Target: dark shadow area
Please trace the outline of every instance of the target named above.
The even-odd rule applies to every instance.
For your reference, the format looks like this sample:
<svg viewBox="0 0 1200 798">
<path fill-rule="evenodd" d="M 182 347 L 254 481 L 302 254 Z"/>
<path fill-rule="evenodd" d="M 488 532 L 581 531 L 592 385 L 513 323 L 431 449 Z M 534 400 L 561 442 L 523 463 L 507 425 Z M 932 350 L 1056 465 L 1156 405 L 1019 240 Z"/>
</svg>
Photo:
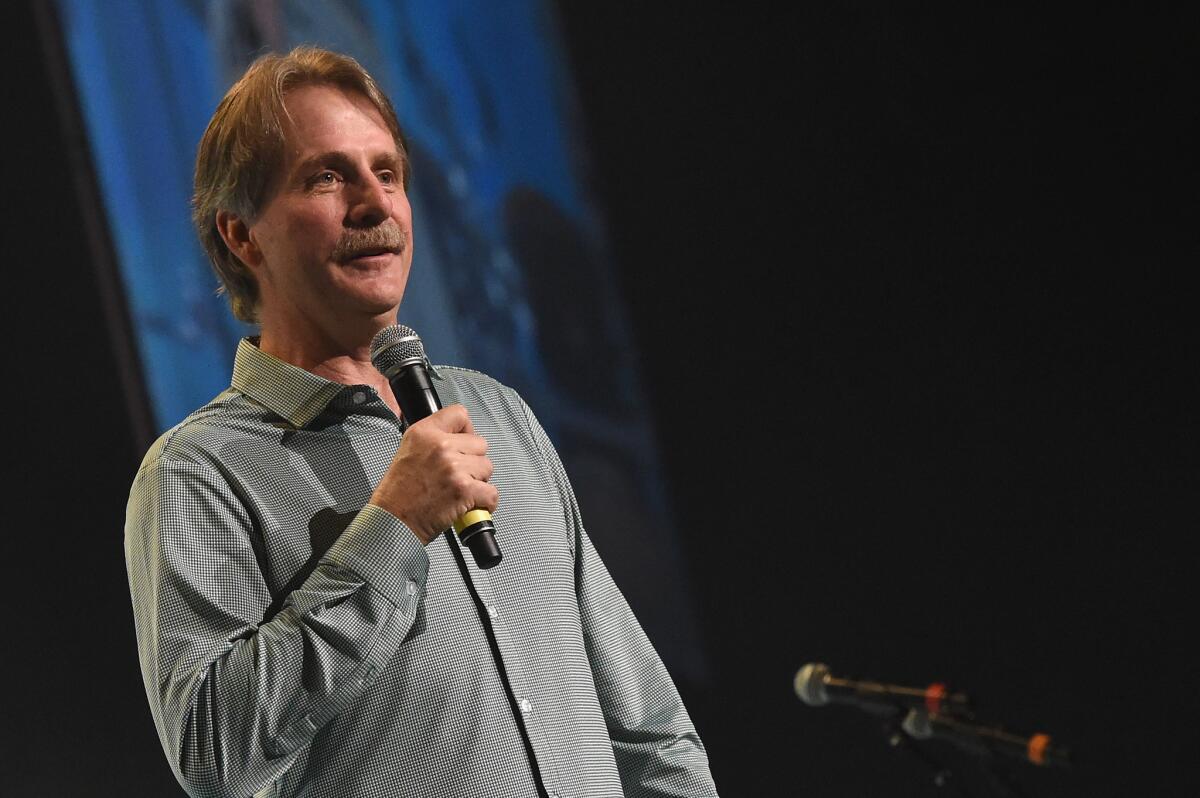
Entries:
<svg viewBox="0 0 1200 798">
<path fill-rule="evenodd" d="M 16 441 L 7 490 L 22 503 L 9 535 L 16 579 L 10 583 L 15 608 L 1 671 L 8 690 L 0 762 L 0 781 L 6 794 L 43 798 L 67 795 L 170 795 L 179 793 L 154 731 L 139 671 L 122 545 L 124 506 L 142 451 L 144 427 L 131 418 L 122 359 L 108 332 L 103 286 L 89 246 L 88 212 L 79 196 L 72 137 L 64 133 L 30 4 L 6 4 L 0 23 L 13 45 L 5 49 L 5 71 L 17 77 L 3 90 L 7 108 L 4 135 L 14 187 L 4 197 L 4 252 L 9 269 L 5 317 L 11 345 L 6 363 L 24 409 L 11 410 L 5 425 Z"/>
<path fill-rule="evenodd" d="M 720 689 L 686 695 L 725 795 L 937 795 L 922 765 L 890 749 L 877 723 L 850 708 L 807 708 L 792 695 L 791 677 L 804 662 L 827 661 L 836 672 L 916 685 L 939 679 L 972 692 L 982 718 L 1018 731 L 1047 731 L 1080 753 L 1074 773 L 1041 772 L 1017 764 L 1013 777 L 1033 796 L 1182 793 L 1197 784 L 1187 765 L 1193 701 L 1161 698 L 1189 680 L 1186 656 L 1189 560 L 1181 552 L 1197 525 L 1200 479 L 1195 268 L 1200 252 L 1194 144 L 1198 136 L 1196 14 L 1177 10 L 913 9 L 856 3 L 792 9 L 787 18 L 762 11 L 561 5 L 594 168 L 633 320 L 676 511 L 684 530 Z M 979 796 L 987 786 L 969 756 L 930 742 Z"/>
</svg>

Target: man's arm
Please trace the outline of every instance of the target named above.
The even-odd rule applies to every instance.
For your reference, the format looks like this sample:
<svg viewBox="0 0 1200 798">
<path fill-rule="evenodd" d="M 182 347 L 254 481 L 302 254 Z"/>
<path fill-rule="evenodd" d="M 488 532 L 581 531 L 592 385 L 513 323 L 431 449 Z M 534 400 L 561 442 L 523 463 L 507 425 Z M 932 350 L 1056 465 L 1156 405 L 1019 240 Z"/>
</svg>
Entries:
<svg viewBox="0 0 1200 798">
<path fill-rule="evenodd" d="M 575 496 L 559 457 L 531 410 L 524 406 L 535 439 L 555 479 L 575 535 L 576 587 L 584 636 L 598 697 L 611 740 L 626 798 L 702 798 L 717 795 L 709 769 L 707 754 L 668 672 L 600 558 L 584 528 Z"/>
<path fill-rule="evenodd" d="M 165 455 L 157 446 L 142 465 L 131 492 L 126 521 L 126 556 L 143 676 L 153 715 L 166 755 L 179 781 L 192 796 L 252 795 L 278 779 L 320 728 L 366 689 L 407 635 L 424 592 L 428 561 L 420 539 L 392 514 L 368 504 L 327 551 L 318 566 L 270 620 L 262 617 L 273 600 L 262 576 L 250 536 L 252 519 L 216 468 L 197 459 Z"/>
</svg>

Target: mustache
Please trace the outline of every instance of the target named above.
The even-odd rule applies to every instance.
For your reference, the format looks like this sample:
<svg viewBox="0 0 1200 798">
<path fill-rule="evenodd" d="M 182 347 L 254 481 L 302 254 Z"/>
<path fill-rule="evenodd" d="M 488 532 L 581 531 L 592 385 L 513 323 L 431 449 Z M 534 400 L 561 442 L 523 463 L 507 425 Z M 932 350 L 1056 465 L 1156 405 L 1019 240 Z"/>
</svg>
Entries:
<svg viewBox="0 0 1200 798">
<path fill-rule="evenodd" d="M 388 223 L 365 229 L 349 229 L 344 231 L 335 244 L 331 257 L 333 261 L 342 262 L 348 260 L 365 251 L 373 251 L 387 250 L 399 255 L 408 247 L 409 237 L 408 232 L 393 221 Z"/>
</svg>

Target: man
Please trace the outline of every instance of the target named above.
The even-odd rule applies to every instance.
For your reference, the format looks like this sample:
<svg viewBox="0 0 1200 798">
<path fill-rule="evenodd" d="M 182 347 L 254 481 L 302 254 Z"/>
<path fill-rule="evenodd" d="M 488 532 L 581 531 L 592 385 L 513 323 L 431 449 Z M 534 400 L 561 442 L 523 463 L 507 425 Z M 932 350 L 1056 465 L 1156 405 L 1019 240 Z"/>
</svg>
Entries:
<svg viewBox="0 0 1200 798">
<path fill-rule="evenodd" d="M 231 387 L 156 441 L 137 474 L 127 511 L 126 554 L 145 686 L 164 750 L 178 779 L 193 796 L 715 796 L 704 750 L 673 684 L 582 528 L 573 494 L 554 449 L 518 395 L 481 374 L 442 366 L 433 373 L 445 409 L 405 428 L 387 380 L 371 366 L 368 349 L 375 332 L 393 323 L 413 258 L 407 155 L 394 111 L 375 83 L 352 58 L 306 47 L 257 61 L 222 100 L 199 146 L 194 219 L 237 315 L 260 323 L 262 335 L 239 344 Z M 440 532 L 472 507 L 493 510 L 504 562 L 483 572 Z"/>
</svg>

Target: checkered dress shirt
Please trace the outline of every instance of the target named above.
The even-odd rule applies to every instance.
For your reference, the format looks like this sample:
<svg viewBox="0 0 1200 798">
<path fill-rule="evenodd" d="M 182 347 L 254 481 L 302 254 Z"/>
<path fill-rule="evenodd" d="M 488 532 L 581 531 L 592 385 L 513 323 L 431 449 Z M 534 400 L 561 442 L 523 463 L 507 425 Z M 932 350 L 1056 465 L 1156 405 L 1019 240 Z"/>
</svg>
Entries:
<svg viewBox="0 0 1200 798">
<path fill-rule="evenodd" d="M 336 384 L 276 359 L 243 340 L 237 354 L 231 387 L 160 438 L 147 454 L 132 486 L 124 542 L 142 670 L 154 720 L 171 769 L 192 796 L 302 796 L 314 798 L 535 796 L 544 790 L 550 796 L 716 796 L 704 748 L 667 672 L 585 534 L 566 474 L 543 430 L 516 392 L 478 373 L 446 366 L 432 372 L 442 402 L 464 404 L 478 433 L 487 440 L 501 502 L 494 517 L 504 560 L 485 572 L 443 535 L 425 547 L 399 519 L 367 502 L 400 443 L 401 423 L 370 386 Z"/>
</svg>

